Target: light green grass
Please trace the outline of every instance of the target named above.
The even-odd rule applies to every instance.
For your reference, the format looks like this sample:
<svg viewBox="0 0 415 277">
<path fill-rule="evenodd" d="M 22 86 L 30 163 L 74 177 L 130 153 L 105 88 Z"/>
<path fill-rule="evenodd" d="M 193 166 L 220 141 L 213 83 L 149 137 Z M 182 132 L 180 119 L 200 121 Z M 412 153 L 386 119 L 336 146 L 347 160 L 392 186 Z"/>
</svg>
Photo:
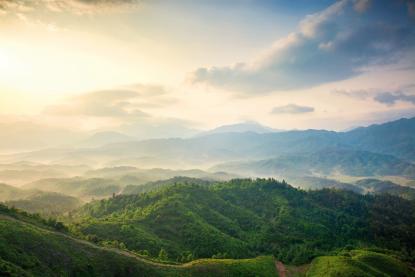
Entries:
<svg viewBox="0 0 415 277">
<path fill-rule="evenodd" d="M 249 259 L 202 259 L 194 261 L 184 265 L 184 268 L 188 269 L 191 273 L 191 275 L 200 276 L 270 276 L 271 277 L 278 276 L 275 266 L 275 261 L 273 257 L 267 256 L 262 256 L 257 258 Z"/>
<path fill-rule="evenodd" d="M 393 257 L 384 254 L 362 250 L 354 250 L 338 256 L 325 256 L 314 259 L 306 276 L 309 277 L 352 277 L 356 276 L 369 277 L 379 277 L 383 276 L 398 277 L 408 277 L 415 276 L 415 272 L 410 269 L 407 265 Z"/>
</svg>

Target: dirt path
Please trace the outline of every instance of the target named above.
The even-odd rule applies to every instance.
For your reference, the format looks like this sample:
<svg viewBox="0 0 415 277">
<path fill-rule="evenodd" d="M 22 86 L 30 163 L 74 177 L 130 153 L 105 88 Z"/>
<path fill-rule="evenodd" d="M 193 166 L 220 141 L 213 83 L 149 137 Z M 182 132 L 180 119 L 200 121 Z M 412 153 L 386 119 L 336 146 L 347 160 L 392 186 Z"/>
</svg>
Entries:
<svg viewBox="0 0 415 277">
<path fill-rule="evenodd" d="M 275 264 L 277 271 L 278 271 L 279 277 L 286 277 L 286 273 L 287 271 L 283 263 L 279 261 L 276 261 Z"/>
</svg>

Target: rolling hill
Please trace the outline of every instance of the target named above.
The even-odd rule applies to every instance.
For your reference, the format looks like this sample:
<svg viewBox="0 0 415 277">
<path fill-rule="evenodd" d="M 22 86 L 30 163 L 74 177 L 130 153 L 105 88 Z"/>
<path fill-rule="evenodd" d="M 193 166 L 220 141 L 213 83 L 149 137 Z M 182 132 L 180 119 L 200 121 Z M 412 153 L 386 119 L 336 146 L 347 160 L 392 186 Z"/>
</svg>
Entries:
<svg viewBox="0 0 415 277">
<path fill-rule="evenodd" d="M 37 276 L 41 277 L 52 276 L 168 276 L 271 276 L 277 276 L 273 257 L 259 257 L 254 259 L 234 260 L 207 259 L 194 261 L 183 265 L 157 262 L 121 249 L 101 247 L 86 241 L 74 238 L 65 233 L 57 231 L 32 217 L 0 206 L 0 276 Z"/>
<path fill-rule="evenodd" d="M 415 198 L 415 188 L 406 186 L 401 186 L 389 181 L 380 180 L 376 179 L 363 179 L 356 182 L 355 185 L 363 189 L 366 193 L 381 194 L 387 194 L 396 195 L 407 199 L 414 200 Z"/>
<path fill-rule="evenodd" d="M 7 201 L 4 203 L 8 206 L 13 207 L 32 213 L 38 213 L 42 215 L 47 217 L 52 216 L 56 216 L 61 215 L 68 212 L 80 207 L 84 203 L 77 198 L 59 193 L 37 191 L 26 197 L 15 200 Z"/>
<path fill-rule="evenodd" d="M 206 258 L 214 256 L 237 258 L 246 258 L 262 255 L 273 255 L 282 261 L 297 264 L 308 262 L 314 257 L 327 253 L 334 249 L 348 245 L 371 245 L 400 251 L 405 248 L 409 253 L 415 249 L 413 234 L 415 230 L 415 207 L 413 202 L 388 195 L 372 196 L 337 190 L 322 190 L 306 192 L 292 188 L 285 183 L 261 179 L 256 181 L 248 180 L 237 180 L 205 186 L 186 184 L 171 185 L 152 192 L 135 195 L 119 195 L 107 200 L 96 201 L 84 206 L 79 210 L 71 214 L 71 225 L 81 236 L 100 243 L 122 242 L 129 250 L 144 251 L 155 257 L 163 248 L 173 260 L 182 260 L 191 255 L 192 258 Z"/>
<path fill-rule="evenodd" d="M 381 276 L 408 277 L 415 276 L 415 272 L 406 264 L 391 256 L 381 253 L 363 250 L 354 250 L 350 251 L 344 251 L 336 256 L 325 256 L 316 258 L 312 263 L 310 268 L 307 273 L 307 277 L 348 277 L 357 276 L 374 277 Z"/>
<path fill-rule="evenodd" d="M 0 164 L 0 181 L 5 183 L 19 186 L 39 179 L 50 178 L 67 178 L 81 175 L 91 169 L 87 166 L 81 165 L 75 165 L 47 164 L 19 161 L 21 162 Z"/>
<path fill-rule="evenodd" d="M 43 191 L 47 191 L 65 194 L 87 200 L 94 198 L 103 198 L 108 197 L 115 193 L 120 193 L 122 186 L 118 182 L 112 179 L 100 178 L 87 178 L 76 177 L 72 178 L 57 178 L 41 179 L 37 181 L 27 184 L 23 187 L 26 189 L 38 189 Z"/>
<path fill-rule="evenodd" d="M 83 203 L 80 200 L 74 197 L 59 193 L 42 191 L 37 189 L 22 189 L 4 184 L 0 184 L 0 201 L 5 203 L 9 206 L 18 208 L 25 211 L 33 213 L 39 213 L 45 216 L 57 216 L 80 207 Z"/>
<path fill-rule="evenodd" d="M 183 170 L 174 170 L 158 168 L 148 169 L 141 169 L 134 167 L 125 167 L 119 167 L 103 168 L 87 171 L 82 177 L 64 178 L 53 178 L 41 179 L 24 185 L 23 188 L 30 190 L 36 189 L 38 190 L 55 192 L 77 197 L 87 201 L 94 199 L 99 199 L 108 197 L 123 192 L 125 187 L 141 189 L 137 187 L 144 185 L 148 189 L 156 184 L 151 182 L 179 177 L 183 179 L 190 178 L 196 178 L 208 181 L 223 180 L 228 180 L 238 175 L 232 174 L 228 174 L 224 172 L 209 172 L 195 169 Z"/>
</svg>

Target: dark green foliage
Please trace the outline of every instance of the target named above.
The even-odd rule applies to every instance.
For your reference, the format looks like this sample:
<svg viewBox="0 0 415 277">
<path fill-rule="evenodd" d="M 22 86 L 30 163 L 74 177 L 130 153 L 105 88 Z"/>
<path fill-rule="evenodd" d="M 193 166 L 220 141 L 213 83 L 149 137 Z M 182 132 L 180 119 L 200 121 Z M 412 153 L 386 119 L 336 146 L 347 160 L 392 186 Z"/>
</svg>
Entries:
<svg viewBox="0 0 415 277">
<path fill-rule="evenodd" d="M 85 206 L 73 216 L 72 230 L 83 235 L 95 235 L 98 241 L 116 240 L 124 243 L 128 249 L 138 251 L 147 250 L 151 256 L 156 258 L 161 248 L 165 249 L 172 260 L 179 260 L 191 253 L 193 258 L 214 257 L 224 257 L 237 258 L 252 257 L 262 254 L 272 254 L 285 262 L 297 264 L 305 263 L 316 257 L 347 245 L 356 246 L 372 245 L 402 251 L 409 258 L 413 257 L 415 246 L 415 203 L 401 198 L 385 195 L 374 196 L 368 195 L 361 195 L 351 192 L 327 189 L 307 192 L 295 189 L 285 183 L 269 179 L 259 179 L 255 181 L 247 179 L 240 179 L 208 186 L 188 185 L 173 185 L 157 191 L 138 195 L 121 195 L 111 199 L 96 201 Z"/>
<path fill-rule="evenodd" d="M 5 261 L 4 260 L 0 258 L 0 276 L 7 276 L 11 277 L 15 276 L 26 277 L 32 276 L 32 275 L 25 271 L 20 267 L 12 263 Z"/>
</svg>

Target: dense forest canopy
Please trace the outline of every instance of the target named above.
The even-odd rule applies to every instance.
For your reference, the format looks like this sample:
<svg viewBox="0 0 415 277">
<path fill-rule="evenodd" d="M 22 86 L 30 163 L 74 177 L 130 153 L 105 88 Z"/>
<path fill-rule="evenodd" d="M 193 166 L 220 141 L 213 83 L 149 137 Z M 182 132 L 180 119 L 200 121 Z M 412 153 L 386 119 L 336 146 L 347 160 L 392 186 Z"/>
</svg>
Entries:
<svg viewBox="0 0 415 277">
<path fill-rule="evenodd" d="M 231 181 L 208 186 L 191 184 L 176 184 L 151 192 L 134 195 L 119 195 L 110 199 L 93 202 L 70 214 L 72 231 L 95 242 L 116 241 L 123 244 L 128 249 L 154 256 L 158 255 L 161 249 L 165 250 L 171 259 L 180 261 L 188 259 L 214 257 L 245 258 L 265 254 L 271 254 L 285 262 L 297 264 L 309 262 L 312 258 L 346 246 L 361 247 L 380 247 L 400 252 L 409 259 L 413 259 L 415 247 L 415 202 L 386 194 L 378 195 L 362 195 L 347 191 L 328 189 L 313 191 L 305 191 L 293 188 L 284 181 L 280 182 L 272 179 L 236 179 Z"/>
</svg>

